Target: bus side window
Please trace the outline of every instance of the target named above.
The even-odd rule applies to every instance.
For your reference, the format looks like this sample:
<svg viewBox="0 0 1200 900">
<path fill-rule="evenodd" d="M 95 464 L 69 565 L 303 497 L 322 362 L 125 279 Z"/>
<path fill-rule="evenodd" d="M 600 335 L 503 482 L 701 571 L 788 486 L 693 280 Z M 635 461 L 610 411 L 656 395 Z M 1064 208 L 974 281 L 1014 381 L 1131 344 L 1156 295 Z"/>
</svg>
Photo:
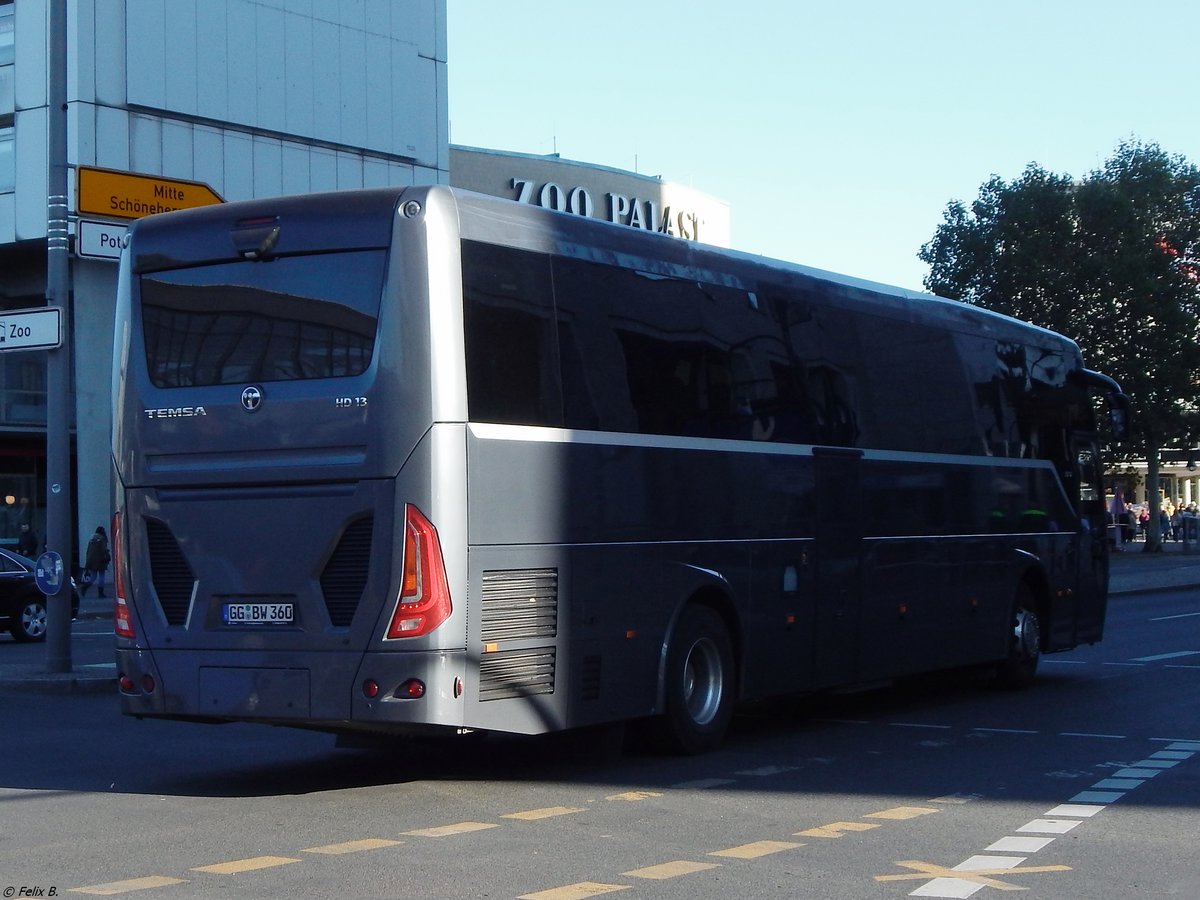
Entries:
<svg viewBox="0 0 1200 900">
<path fill-rule="evenodd" d="M 546 255 L 470 242 L 463 242 L 464 317 L 469 414 L 472 420 L 501 423 L 558 426 L 562 420 L 562 402 L 559 382 L 549 261 Z"/>
</svg>

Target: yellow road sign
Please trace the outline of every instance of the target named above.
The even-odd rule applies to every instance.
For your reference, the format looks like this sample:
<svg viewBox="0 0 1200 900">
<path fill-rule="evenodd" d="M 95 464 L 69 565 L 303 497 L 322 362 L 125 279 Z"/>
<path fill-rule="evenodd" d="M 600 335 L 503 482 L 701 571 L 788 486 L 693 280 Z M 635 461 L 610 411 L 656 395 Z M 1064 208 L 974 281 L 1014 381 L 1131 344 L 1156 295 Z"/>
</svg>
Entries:
<svg viewBox="0 0 1200 900">
<path fill-rule="evenodd" d="M 204 183 L 80 166 L 78 172 L 77 213 L 127 219 L 135 219 L 157 213 L 221 203 L 223 199 Z"/>
</svg>

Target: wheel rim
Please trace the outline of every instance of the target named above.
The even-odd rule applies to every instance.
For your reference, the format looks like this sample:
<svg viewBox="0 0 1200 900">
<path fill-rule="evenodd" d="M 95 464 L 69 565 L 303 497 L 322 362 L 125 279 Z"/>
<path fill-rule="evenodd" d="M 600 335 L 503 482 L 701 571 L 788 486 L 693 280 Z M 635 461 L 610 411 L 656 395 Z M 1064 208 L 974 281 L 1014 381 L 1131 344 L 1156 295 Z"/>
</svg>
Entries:
<svg viewBox="0 0 1200 900">
<path fill-rule="evenodd" d="M 1014 631 L 1015 645 L 1014 650 L 1017 657 L 1024 660 L 1037 660 L 1040 653 L 1040 627 L 1037 614 L 1025 608 L 1017 609 Z"/>
<path fill-rule="evenodd" d="M 683 683 L 685 707 L 691 720 L 698 725 L 706 725 L 712 722 L 720 709 L 723 687 L 723 678 L 721 657 L 717 647 L 710 639 L 697 640 L 690 648 L 685 661 Z"/>
<path fill-rule="evenodd" d="M 25 634 L 34 638 L 42 636 L 46 631 L 47 626 L 46 619 L 46 608 L 40 603 L 31 603 L 22 608 L 21 615 L 21 627 Z"/>
</svg>

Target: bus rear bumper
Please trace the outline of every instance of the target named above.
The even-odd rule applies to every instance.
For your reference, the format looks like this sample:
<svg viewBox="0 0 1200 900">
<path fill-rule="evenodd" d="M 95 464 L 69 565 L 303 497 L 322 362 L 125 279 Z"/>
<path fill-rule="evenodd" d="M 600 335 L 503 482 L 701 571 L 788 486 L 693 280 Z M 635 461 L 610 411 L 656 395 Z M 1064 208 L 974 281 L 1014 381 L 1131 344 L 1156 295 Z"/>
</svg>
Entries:
<svg viewBox="0 0 1200 900">
<path fill-rule="evenodd" d="M 226 652 L 121 648 L 116 652 L 122 710 L 126 715 L 219 722 L 244 721 L 344 730 L 403 731 L 408 725 L 461 727 L 463 719 L 463 677 L 466 651 L 449 651 L 322 654 L 318 665 L 313 665 L 312 654 L 301 656 L 279 652 Z"/>
</svg>

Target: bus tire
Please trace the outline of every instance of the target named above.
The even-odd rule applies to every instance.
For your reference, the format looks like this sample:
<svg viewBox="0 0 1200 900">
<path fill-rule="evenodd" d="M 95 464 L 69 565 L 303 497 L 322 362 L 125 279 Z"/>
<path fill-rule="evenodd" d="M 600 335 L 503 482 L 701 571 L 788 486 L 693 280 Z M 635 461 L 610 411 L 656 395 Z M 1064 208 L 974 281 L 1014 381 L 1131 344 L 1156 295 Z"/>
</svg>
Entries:
<svg viewBox="0 0 1200 900">
<path fill-rule="evenodd" d="M 658 745 L 671 752 L 693 755 L 713 750 L 721 743 L 732 719 L 734 703 L 734 660 L 731 640 L 723 619 L 711 608 L 696 605 L 686 609 L 680 619 L 669 646 L 665 674 L 665 710 L 657 723 Z"/>
<path fill-rule="evenodd" d="M 1018 589 L 1014 604 L 1009 635 L 1009 649 L 1007 657 L 998 667 L 998 684 L 1005 689 L 1019 689 L 1027 687 L 1033 683 L 1041 654 L 1041 623 L 1034 596 L 1028 584 L 1022 583 Z"/>
</svg>

